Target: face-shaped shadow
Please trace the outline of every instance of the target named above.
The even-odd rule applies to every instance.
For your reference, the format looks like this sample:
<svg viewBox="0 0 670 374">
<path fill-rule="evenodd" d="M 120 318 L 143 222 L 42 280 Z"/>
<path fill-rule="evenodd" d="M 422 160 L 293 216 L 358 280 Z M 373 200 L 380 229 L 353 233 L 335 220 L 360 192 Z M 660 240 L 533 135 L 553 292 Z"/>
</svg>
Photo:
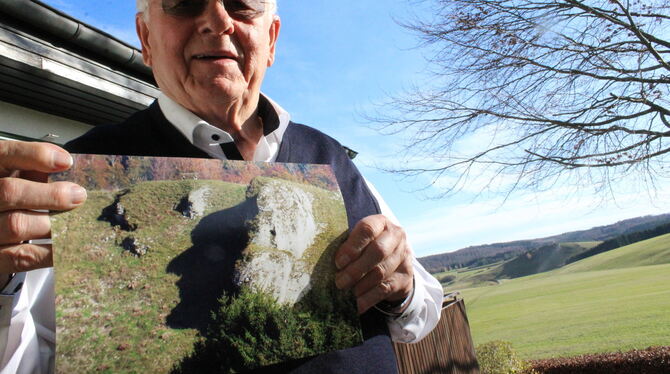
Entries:
<svg viewBox="0 0 670 374">
<path fill-rule="evenodd" d="M 365 357 L 367 347 L 360 346 L 359 321 L 351 293 L 338 291 L 334 282 L 334 264 L 333 255 L 348 233 L 344 233 L 332 241 L 318 259 L 311 274 L 313 286 L 297 305 L 268 309 L 267 305 L 254 298 L 246 300 L 247 306 L 220 311 L 217 320 L 211 321 L 203 340 L 196 342 L 193 352 L 172 369 L 171 374 L 185 374 L 196 373 L 209 374 L 234 372 L 247 374 L 256 373 L 314 373 L 329 367 L 336 367 L 351 357 Z M 314 358 L 315 355 L 351 346 L 358 346 L 347 351 L 337 351 Z M 263 323 L 249 323 L 253 318 L 261 316 L 265 319 Z M 373 316 L 375 320 L 386 326 L 384 316 Z M 226 314 L 226 325 L 219 325 L 225 312 L 232 312 L 232 316 Z M 331 338 L 321 340 L 314 340 L 313 336 L 327 336 Z M 270 366 L 256 367 L 270 362 L 280 362 Z M 246 336 L 254 336 L 250 341 Z"/>
<path fill-rule="evenodd" d="M 181 276 L 180 280 L 176 283 L 179 288 L 180 301 L 166 318 L 166 323 L 169 327 L 178 329 L 189 328 L 195 328 L 204 334 L 212 313 L 219 305 L 218 300 L 224 292 L 229 293 L 235 293 L 237 288 L 234 282 L 235 264 L 240 257 L 249 240 L 248 229 L 245 224 L 247 220 L 257 215 L 258 211 L 255 199 L 249 199 L 234 207 L 211 214 L 202 218 L 191 234 L 193 246 L 174 258 L 168 265 L 166 271 Z"/>
</svg>

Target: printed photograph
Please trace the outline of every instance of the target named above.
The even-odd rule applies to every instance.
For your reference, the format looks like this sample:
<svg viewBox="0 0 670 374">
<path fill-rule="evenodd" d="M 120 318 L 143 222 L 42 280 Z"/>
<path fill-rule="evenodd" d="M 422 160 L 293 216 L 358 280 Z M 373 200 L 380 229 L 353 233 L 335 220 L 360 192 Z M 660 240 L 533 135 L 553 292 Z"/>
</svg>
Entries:
<svg viewBox="0 0 670 374">
<path fill-rule="evenodd" d="M 54 252 L 57 338 L 56 371 L 60 373 L 86 372 L 105 373 L 237 373 L 355 346 L 363 341 L 352 293 L 337 290 L 334 281 L 334 254 L 346 236 L 348 227 L 345 206 L 330 166 L 172 158 L 84 155 L 74 155 L 74 165 L 69 171 L 51 175 L 51 181 L 71 181 L 86 187 L 89 198 L 83 207 L 69 212 L 52 214 L 52 232 Z"/>
</svg>

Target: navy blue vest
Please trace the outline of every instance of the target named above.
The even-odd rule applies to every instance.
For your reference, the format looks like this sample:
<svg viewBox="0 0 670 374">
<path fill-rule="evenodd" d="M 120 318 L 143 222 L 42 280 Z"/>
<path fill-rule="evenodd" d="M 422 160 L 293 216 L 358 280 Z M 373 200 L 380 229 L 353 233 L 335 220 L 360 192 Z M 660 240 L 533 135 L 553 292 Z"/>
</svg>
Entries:
<svg viewBox="0 0 670 374">
<path fill-rule="evenodd" d="M 138 112 L 121 124 L 96 127 L 81 137 L 66 144 L 65 148 L 72 153 L 106 154 L 140 156 L 211 158 L 207 154 L 191 144 L 184 136 L 167 121 L 156 101 L 148 109 Z M 291 122 L 284 134 L 276 162 L 323 164 L 331 165 L 340 187 L 345 203 L 350 228 L 366 216 L 380 213 L 380 209 L 357 169 L 338 142 L 315 129 Z M 365 314 L 361 318 L 365 340 L 360 346 L 294 362 L 287 363 L 260 370 L 259 372 L 332 373 L 355 374 L 380 373 L 397 373 L 396 361 L 384 316 L 373 310 Z"/>
</svg>

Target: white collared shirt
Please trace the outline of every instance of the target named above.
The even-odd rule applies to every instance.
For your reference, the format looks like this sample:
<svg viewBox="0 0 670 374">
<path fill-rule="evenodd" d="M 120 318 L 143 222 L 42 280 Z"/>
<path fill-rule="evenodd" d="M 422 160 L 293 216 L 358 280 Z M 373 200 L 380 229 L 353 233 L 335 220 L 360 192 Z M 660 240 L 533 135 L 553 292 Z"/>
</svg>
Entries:
<svg viewBox="0 0 670 374">
<path fill-rule="evenodd" d="M 191 143 L 212 157 L 223 160 L 228 159 L 219 144 L 234 143 L 233 137 L 228 133 L 206 122 L 162 93 L 158 99 L 160 108 L 167 120 Z M 278 127 L 261 138 L 256 148 L 253 161 L 266 162 L 275 162 L 283 136 L 290 121 L 290 115 L 276 103 L 264 96 L 268 101 L 277 114 L 279 122 Z"/>
</svg>

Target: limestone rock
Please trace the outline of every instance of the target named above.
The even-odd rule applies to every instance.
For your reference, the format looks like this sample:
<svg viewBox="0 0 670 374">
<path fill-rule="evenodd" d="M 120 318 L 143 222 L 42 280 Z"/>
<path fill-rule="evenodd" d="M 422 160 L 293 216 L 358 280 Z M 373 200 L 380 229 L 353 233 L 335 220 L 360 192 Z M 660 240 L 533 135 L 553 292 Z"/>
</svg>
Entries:
<svg viewBox="0 0 670 374">
<path fill-rule="evenodd" d="M 267 251 L 254 255 L 252 259 L 244 264 L 237 274 L 238 279 L 238 283 L 249 285 L 257 289 L 263 290 L 272 294 L 276 299 L 280 303 L 294 304 L 302 298 L 310 288 L 310 276 L 311 270 L 308 263 L 296 259 L 288 253 L 276 251 L 273 252 Z"/>
<path fill-rule="evenodd" d="M 193 191 L 192 191 L 186 196 L 175 206 L 175 210 L 182 214 L 186 218 L 193 219 L 204 216 L 207 205 L 207 201 L 210 195 L 211 191 L 210 187 L 205 186 Z"/>
<path fill-rule="evenodd" d="M 245 259 L 238 267 L 236 277 L 238 284 L 245 285 L 270 293 L 281 303 L 295 304 L 311 289 L 310 278 L 314 265 L 304 259 L 305 251 L 311 246 L 322 228 L 315 220 L 313 208 L 314 196 L 298 184 L 277 179 L 256 178 L 251 183 L 247 193 L 248 199 L 255 199 L 258 209 L 258 214 L 250 220 L 250 244 L 255 250 L 251 253 L 246 253 Z"/>
<path fill-rule="evenodd" d="M 312 206 L 314 199 L 312 194 L 303 189 L 298 184 L 275 179 L 266 181 L 257 191 L 256 198 L 258 209 L 258 214 L 254 221 L 255 231 L 253 242 L 258 245 L 264 247 L 276 248 L 282 251 L 290 252 L 294 258 L 300 258 L 306 249 L 310 247 L 321 229 L 315 220 Z M 252 183 L 250 188 L 255 188 L 257 178 Z"/>
</svg>

